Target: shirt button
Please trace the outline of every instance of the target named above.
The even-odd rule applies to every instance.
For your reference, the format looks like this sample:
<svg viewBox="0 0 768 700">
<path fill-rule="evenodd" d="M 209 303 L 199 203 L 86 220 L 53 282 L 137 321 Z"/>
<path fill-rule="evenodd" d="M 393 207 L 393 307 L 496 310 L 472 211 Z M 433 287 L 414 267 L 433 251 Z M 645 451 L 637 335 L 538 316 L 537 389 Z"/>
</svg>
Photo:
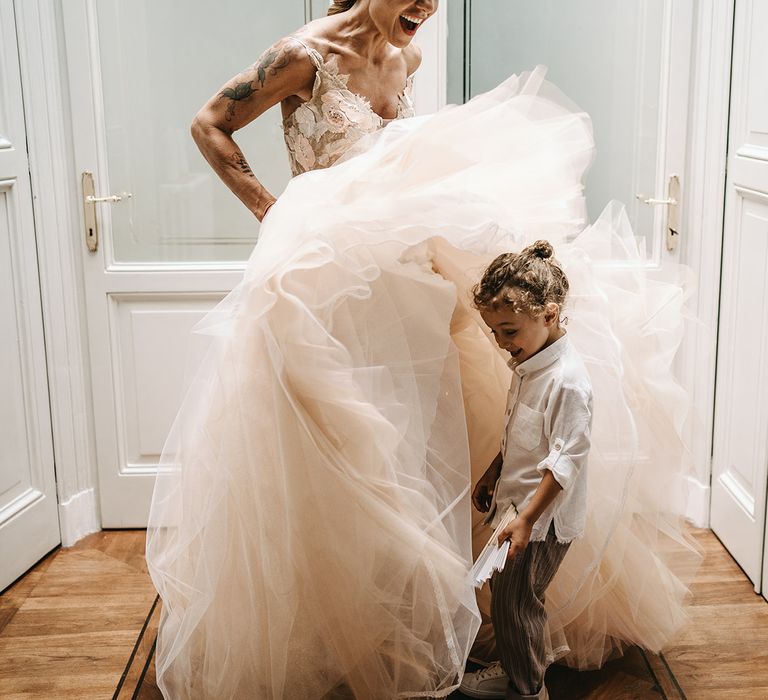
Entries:
<svg viewBox="0 0 768 700">
<path fill-rule="evenodd" d="M 519 376 L 523 377 L 526 373 L 527 372 L 523 369 L 518 369 L 517 371 Z"/>
</svg>

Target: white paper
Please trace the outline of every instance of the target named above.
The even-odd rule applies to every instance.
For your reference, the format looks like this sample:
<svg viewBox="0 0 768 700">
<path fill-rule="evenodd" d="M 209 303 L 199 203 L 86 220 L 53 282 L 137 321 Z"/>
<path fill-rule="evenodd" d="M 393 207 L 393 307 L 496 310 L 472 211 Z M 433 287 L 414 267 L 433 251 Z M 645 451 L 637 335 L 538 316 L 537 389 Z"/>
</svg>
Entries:
<svg viewBox="0 0 768 700">
<path fill-rule="evenodd" d="M 474 587 L 479 588 L 491 577 L 494 572 L 503 570 L 507 559 L 510 543 L 506 540 L 499 547 L 498 542 L 499 533 L 518 515 L 514 506 L 510 506 L 501 519 L 490 538 L 475 562 L 470 572 L 470 579 Z"/>
</svg>

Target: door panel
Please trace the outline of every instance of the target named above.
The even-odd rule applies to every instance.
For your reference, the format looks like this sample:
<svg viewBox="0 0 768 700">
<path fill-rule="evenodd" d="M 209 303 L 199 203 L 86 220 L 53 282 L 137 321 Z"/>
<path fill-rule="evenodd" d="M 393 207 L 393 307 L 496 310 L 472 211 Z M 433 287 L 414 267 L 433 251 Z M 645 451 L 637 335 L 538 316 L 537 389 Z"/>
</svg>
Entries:
<svg viewBox="0 0 768 700">
<path fill-rule="evenodd" d="M 184 368 L 198 361 L 187 353 L 191 327 L 237 283 L 258 235 L 258 222 L 214 175 L 189 136 L 189 126 L 197 109 L 236 72 L 254 63 L 265 48 L 303 24 L 310 4 L 304 0 L 268 4 L 238 0 L 213 6 L 203 0 L 143 0 L 127 3 L 116 0 L 72 0 L 62 5 L 70 86 L 75 109 L 74 130 L 76 172 L 93 172 L 97 195 L 131 194 L 118 203 L 97 205 L 99 248 L 89 253 L 82 233 L 102 522 L 105 527 L 141 527 L 145 525 L 159 456 L 183 392 Z M 280 110 L 277 106 L 234 136 L 259 178 L 277 195 L 289 180 L 289 170 L 280 129 Z"/>
<path fill-rule="evenodd" d="M 189 125 L 195 112 L 232 74 L 253 63 L 272 42 L 298 29 L 308 18 L 324 15 L 328 4 L 315 0 L 291 0 L 281 3 L 234 0 L 214 6 L 203 0 L 70 0 L 62 4 L 70 88 L 72 94 L 76 171 L 94 173 L 96 195 L 120 195 L 122 202 L 98 204 L 99 248 L 89 253 L 82 234 L 102 522 L 105 527 L 145 526 L 159 455 L 184 391 L 184 366 L 192 369 L 200 357 L 188 352 L 191 326 L 237 283 L 258 235 L 258 222 L 216 177 L 189 137 Z M 234 136 L 257 176 L 277 196 L 290 178 L 277 106 Z M 435 56 L 444 35 L 437 20 L 419 40 L 428 46 L 416 86 L 418 107 L 442 94 L 433 87 L 445 74 Z"/>
<path fill-rule="evenodd" d="M 714 530 L 753 582 L 757 591 L 764 590 L 768 575 L 764 570 L 766 491 L 768 487 L 768 364 L 768 283 L 765 276 L 768 263 L 768 86 L 763 70 L 768 63 L 768 47 L 764 39 L 768 30 L 768 4 L 751 0 L 740 0 L 736 4 L 725 218 L 714 440 L 711 523 Z"/>
<path fill-rule="evenodd" d="M 101 0 L 89 4 L 91 59 L 96 62 L 94 89 L 100 94 L 98 136 L 102 159 L 98 180 L 101 191 L 117 194 L 130 193 L 132 197 L 115 206 L 103 207 L 104 231 L 112 243 L 111 262 L 152 264 L 157 262 L 244 260 L 249 256 L 258 235 L 258 222 L 216 177 L 189 136 L 189 125 L 198 108 L 236 72 L 254 63 L 273 42 L 305 23 L 305 3 L 300 0 L 268 4 L 261 2 L 221 2 L 214 10 L 207 0 L 138 0 L 128 3 L 118 0 Z M 274 108 L 234 136 L 262 182 L 272 193 L 280 193 L 290 175 L 281 135 L 279 106 Z"/>
<path fill-rule="evenodd" d="M 643 203 L 647 198 L 666 199 L 670 175 L 684 173 L 691 38 L 693 31 L 693 4 L 691 0 L 536 0 L 464 0 L 464 12 L 457 6 L 450 11 L 449 92 L 455 100 L 461 84 L 466 98 L 490 89 L 512 74 L 530 70 L 540 63 L 549 67 L 548 78 L 592 118 L 597 149 L 596 158 L 586 177 L 586 196 L 590 219 L 595 220 L 612 198 L 624 204 L 635 232 L 650 261 L 658 266 L 679 256 L 666 250 L 667 206 Z M 463 57 L 455 46 L 463 45 Z"/>
<path fill-rule="evenodd" d="M 207 345 L 201 336 L 200 343 L 189 349 L 188 341 L 194 326 L 221 298 L 221 294 L 110 294 L 110 324 L 113 330 L 113 344 L 122 350 L 115 360 L 118 418 L 118 449 L 124 474 L 152 474 L 172 422 L 177 412 L 185 381 L 186 364 L 196 368 Z"/>
<path fill-rule="evenodd" d="M 34 225 L 13 4 L 12 0 L 0 0 L 0 389 L 2 398 L 0 405 L 0 586 L 2 590 L 60 542 L 45 358 Z"/>
</svg>

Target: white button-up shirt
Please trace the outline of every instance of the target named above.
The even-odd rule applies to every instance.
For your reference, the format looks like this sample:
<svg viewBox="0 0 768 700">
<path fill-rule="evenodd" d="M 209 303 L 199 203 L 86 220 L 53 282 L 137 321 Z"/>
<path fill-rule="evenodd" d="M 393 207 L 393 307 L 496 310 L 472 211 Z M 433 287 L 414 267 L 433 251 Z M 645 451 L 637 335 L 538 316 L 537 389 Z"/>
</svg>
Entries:
<svg viewBox="0 0 768 700">
<path fill-rule="evenodd" d="M 568 335 L 564 336 L 519 365 L 509 362 L 513 371 L 505 418 L 506 425 L 501 446 L 503 465 L 494 493 L 495 512 L 490 518 L 494 528 L 511 504 L 521 511 L 532 498 L 542 479 L 544 470 L 550 470 L 562 490 L 533 526 L 531 541 L 543 541 L 553 521 L 558 542 L 567 542 L 583 534 L 586 515 L 586 472 L 592 414 L 592 389 L 588 374 L 581 358 L 571 344 Z"/>
</svg>

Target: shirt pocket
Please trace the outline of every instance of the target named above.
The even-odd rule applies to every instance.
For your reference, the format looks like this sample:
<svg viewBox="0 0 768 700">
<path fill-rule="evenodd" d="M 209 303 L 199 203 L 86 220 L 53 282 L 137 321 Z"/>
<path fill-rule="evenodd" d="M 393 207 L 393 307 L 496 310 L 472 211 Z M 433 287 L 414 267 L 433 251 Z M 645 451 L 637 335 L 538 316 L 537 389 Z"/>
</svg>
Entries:
<svg viewBox="0 0 768 700">
<path fill-rule="evenodd" d="M 510 432 L 510 436 L 513 442 L 526 450 L 531 451 L 537 448 L 541 441 L 543 434 L 543 428 L 544 414 L 529 407 L 522 403 L 518 403 Z"/>
</svg>

